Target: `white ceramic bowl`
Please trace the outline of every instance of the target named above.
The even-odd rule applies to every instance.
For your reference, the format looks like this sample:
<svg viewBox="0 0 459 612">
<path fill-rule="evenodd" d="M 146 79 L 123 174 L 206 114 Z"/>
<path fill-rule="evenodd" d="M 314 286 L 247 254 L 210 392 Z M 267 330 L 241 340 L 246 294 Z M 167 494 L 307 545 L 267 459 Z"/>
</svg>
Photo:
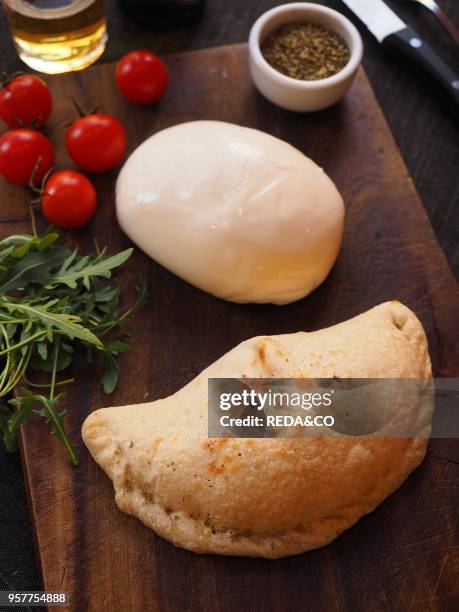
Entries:
<svg viewBox="0 0 459 612">
<path fill-rule="evenodd" d="M 259 17 L 250 31 L 249 42 L 250 70 L 256 86 L 265 97 L 275 104 L 288 110 L 306 112 L 321 110 L 334 104 L 343 97 L 351 85 L 361 61 L 363 53 L 363 44 L 359 33 L 353 24 L 340 13 L 324 6 L 306 2 L 300 2 L 281 5 L 268 11 Z M 344 68 L 334 75 L 323 79 L 312 81 L 294 79 L 282 74 L 270 66 L 261 54 L 260 43 L 273 31 L 284 24 L 310 22 L 322 25 L 340 35 L 349 47 L 350 59 Z"/>
</svg>

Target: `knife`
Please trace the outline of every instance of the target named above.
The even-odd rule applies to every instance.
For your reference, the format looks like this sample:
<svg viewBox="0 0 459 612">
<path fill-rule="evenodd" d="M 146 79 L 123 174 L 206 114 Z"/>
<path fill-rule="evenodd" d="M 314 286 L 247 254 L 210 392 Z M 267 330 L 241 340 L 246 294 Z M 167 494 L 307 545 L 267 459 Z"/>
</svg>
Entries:
<svg viewBox="0 0 459 612">
<path fill-rule="evenodd" d="M 413 29 L 402 21 L 395 12 L 390 9 L 382 0 L 342 0 L 352 10 L 383 46 L 404 56 L 416 70 L 422 73 L 432 83 L 436 86 L 446 99 L 453 103 L 459 110 L 459 76 L 427 45 Z"/>
</svg>

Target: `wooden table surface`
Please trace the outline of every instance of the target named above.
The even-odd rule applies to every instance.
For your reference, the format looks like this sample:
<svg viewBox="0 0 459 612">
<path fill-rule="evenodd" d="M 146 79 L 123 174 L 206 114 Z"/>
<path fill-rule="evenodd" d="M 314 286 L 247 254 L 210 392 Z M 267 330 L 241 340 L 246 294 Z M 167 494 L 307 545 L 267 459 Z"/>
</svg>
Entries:
<svg viewBox="0 0 459 612">
<path fill-rule="evenodd" d="M 459 272 L 459 181 L 457 175 L 459 160 L 459 122 L 435 95 L 431 88 L 399 63 L 385 55 L 368 33 L 358 24 L 365 42 L 365 67 L 373 87 L 423 201 L 439 240 L 457 277 Z M 114 61 L 124 53 L 135 48 L 149 48 L 158 53 L 174 52 L 242 41 L 246 39 L 251 25 L 258 15 L 269 8 L 280 3 L 267 0 L 209 0 L 206 14 L 199 22 L 171 30 L 156 31 L 144 29 L 127 21 L 120 12 L 114 0 L 106 0 L 110 37 L 109 46 L 100 61 Z M 33 562 L 32 542 L 26 514 L 18 457 L 6 456 L 2 448 L 0 455 L 0 589 L 14 589 L 39 588 L 38 573 Z M 408 22 L 453 66 L 459 71 L 459 50 L 427 12 L 409 3 L 391 1 L 391 5 Z M 11 70 L 23 68 L 12 47 L 4 17 L 0 10 L 0 68 Z M 438 0 L 442 7 L 459 23 L 459 2 L 455 0 Z M 341 1 L 331 0 L 321 3 L 349 14 Z"/>
</svg>

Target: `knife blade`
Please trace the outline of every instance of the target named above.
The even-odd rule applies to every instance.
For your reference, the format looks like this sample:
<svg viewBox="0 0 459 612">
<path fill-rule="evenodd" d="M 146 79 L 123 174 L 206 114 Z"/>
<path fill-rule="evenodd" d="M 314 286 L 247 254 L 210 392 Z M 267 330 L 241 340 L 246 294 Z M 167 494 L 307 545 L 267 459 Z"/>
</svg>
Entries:
<svg viewBox="0 0 459 612">
<path fill-rule="evenodd" d="M 459 108 L 459 75 L 452 70 L 421 38 L 414 29 L 409 26 L 391 9 L 387 6 L 383 0 L 343 0 L 344 4 L 363 22 L 368 29 L 384 47 L 402 56 L 436 88 L 448 101 L 453 103 L 457 111 Z"/>
</svg>

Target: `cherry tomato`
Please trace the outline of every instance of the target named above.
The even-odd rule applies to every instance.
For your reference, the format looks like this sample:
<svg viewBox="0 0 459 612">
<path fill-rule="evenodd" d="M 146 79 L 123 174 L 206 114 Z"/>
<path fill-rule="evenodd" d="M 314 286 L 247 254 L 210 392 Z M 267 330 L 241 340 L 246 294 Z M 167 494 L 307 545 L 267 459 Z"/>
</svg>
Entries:
<svg viewBox="0 0 459 612">
<path fill-rule="evenodd" d="M 61 228 L 69 229 L 78 227 L 86 223 L 93 215 L 96 209 L 97 199 L 95 188 L 89 179 L 80 173 L 72 170 L 63 170 L 52 174 L 46 182 L 41 200 L 41 205 L 43 213 L 49 222 Z"/>
<path fill-rule="evenodd" d="M 122 124 L 114 117 L 107 114 L 98 113 L 79 118 L 68 128 L 66 136 L 66 146 L 71 159 L 80 167 L 91 172 L 102 172 L 110 169 L 119 163 L 124 153 L 126 145 L 126 135 Z"/>
<path fill-rule="evenodd" d="M 9 181 L 17 185 L 28 186 L 32 178 L 35 184 L 39 183 L 54 164 L 54 149 L 51 141 L 38 131 L 24 128 L 19 128 L 8 131 L 0 137 L 0 173 Z"/>
<path fill-rule="evenodd" d="M 143 105 L 148 105 L 158 100 L 164 93 L 167 87 L 168 81 L 168 74 L 164 65 L 156 55 L 148 51 L 139 50 L 131 52 L 121 58 L 116 67 L 115 75 L 117 85 L 122 94 L 130 101 Z"/>
<path fill-rule="evenodd" d="M 47 122 L 52 110 L 52 97 L 47 85 L 43 80 L 33 75 L 25 75 L 18 75 L 2 86 L 0 90 L 0 116 L 7 125 L 13 128 L 22 127 L 26 127 L 41 128 Z"/>
</svg>

